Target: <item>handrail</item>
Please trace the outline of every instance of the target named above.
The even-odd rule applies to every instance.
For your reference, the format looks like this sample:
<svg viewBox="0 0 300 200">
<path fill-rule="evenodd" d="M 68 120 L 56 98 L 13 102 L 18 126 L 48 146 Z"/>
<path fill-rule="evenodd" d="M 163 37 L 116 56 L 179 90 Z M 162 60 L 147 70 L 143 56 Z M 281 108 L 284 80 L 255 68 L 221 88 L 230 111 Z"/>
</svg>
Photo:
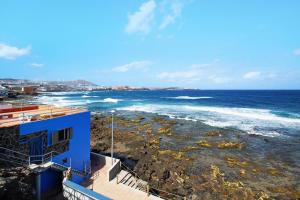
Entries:
<svg viewBox="0 0 300 200">
<path fill-rule="evenodd" d="M 48 105 L 43 105 L 41 109 L 40 107 L 42 106 L 39 104 L 29 104 L 32 106 L 39 106 L 38 110 L 42 111 L 43 110 L 51 110 L 49 111 L 57 109 L 63 110 L 61 109 L 66 110 L 71 110 L 69 109 L 75 110 L 79 108 L 73 107 L 60 107 Z M 36 112 L 37 109 L 32 109 L 34 110 L 23 110 L 19 111 L 9 112 L 7 113 L 14 113 L 25 112 L 27 113 Z M 21 106 L 20 108 L 22 108 Z"/>
<path fill-rule="evenodd" d="M 74 169 L 76 168 L 70 166 L 66 166 L 62 164 L 57 163 L 52 160 L 54 156 L 60 154 L 60 152 L 54 151 L 49 152 L 45 154 L 39 155 L 29 155 L 16 151 L 4 147 L 0 147 L 0 149 L 4 150 L 4 152 L 0 152 L 0 155 L 5 156 L 7 157 L 0 157 L 0 161 L 1 160 L 14 163 L 20 165 L 30 166 L 32 164 L 37 164 L 36 161 L 39 164 L 44 164 L 50 161 L 59 166 L 66 168 L 66 169 L 70 167 L 72 171 L 78 174 L 82 174 L 82 176 L 85 176 L 90 174 L 90 166 L 88 166 L 89 170 L 88 172 L 87 170 L 87 166 L 85 166 L 84 170 L 80 169 Z"/>
<path fill-rule="evenodd" d="M 50 111 L 52 110 L 50 109 L 44 109 L 46 110 L 50 110 L 49 112 L 44 112 L 35 114 L 31 114 L 31 116 L 38 115 L 43 115 L 47 114 L 50 115 L 51 118 L 53 118 L 52 115 L 56 114 L 60 114 L 66 111 L 68 111 L 68 113 L 66 113 L 66 115 L 71 114 L 77 113 L 78 112 L 74 109 L 70 110 L 71 109 L 60 109 L 58 108 L 56 108 L 60 110 L 55 111 Z M 3 119 L 0 120 L 4 121 L 0 123 L 0 125 L 8 123 L 17 122 L 21 121 L 22 122 L 27 122 L 23 119 L 25 119 L 25 114 L 28 114 L 28 111 L 24 111 L 19 114 L 23 113 L 23 116 L 19 117 L 21 116 L 11 118 Z M 36 120 L 39 121 L 44 120 L 42 119 L 38 119 L 40 120 Z M 33 121 L 28 121 L 31 122 L 35 122 Z"/>
<path fill-rule="evenodd" d="M 2 149 L 16 153 L 24 156 L 30 156 L 23 153 L 9 149 L 4 147 L 0 147 L 0 149 Z"/>
<path fill-rule="evenodd" d="M 157 188 L 151 187 L 149 187 L 149 193 L 153 194 L 152 195 L 166 199 L 168 198 L 159 195 L 152 192 L 151 193 L 151 189 L 157 190 L 157 191 L 168 194 L 173 196 L 178 197 L 182 199 L 185 199 L 185 197 L 183 196 L 168 192 Z M 139 179 L 141 179 L 137 174 L 137 173 L 132 170 L 128 167 L 122 163 L 121 162 L 121 167 L 122 165 L 128 170 L 130 171 L 128 172 L 135 174 L 133 175 Z M 147 185 L 149 185 L 148 182 Z"/>
</svg>

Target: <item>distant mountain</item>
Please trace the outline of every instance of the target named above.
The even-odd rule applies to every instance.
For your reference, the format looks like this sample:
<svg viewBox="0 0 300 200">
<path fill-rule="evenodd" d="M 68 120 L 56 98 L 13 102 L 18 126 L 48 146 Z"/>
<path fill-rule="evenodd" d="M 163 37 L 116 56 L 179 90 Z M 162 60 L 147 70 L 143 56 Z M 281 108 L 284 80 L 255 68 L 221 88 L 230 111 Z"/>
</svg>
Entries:
<svg viewBox="0 0 300 200">
<path fill-rule="evenodd" d="M 66 81 L 45 81 L 43 82 L 49 85 L 65 85 L 71 87 L 84 87 L 97 86 L 96 84 L 89 81 L 83 80 L 70 80 Z"/>
<path fill-rule="evenodd" d="M 36 81 L 24 79 L 3 78 L 0 78 L 0 83 L 5 84 L 23 84 L 28 85 L 32 84 L 45 85 L 63 85 L 76 87 L 77 86 L 83 86 L 81 87 L 88 86 L 97 86 L 97 85 L 89 81 L 83 80 L 76 80 L 58 81 Z"/>
</svg>

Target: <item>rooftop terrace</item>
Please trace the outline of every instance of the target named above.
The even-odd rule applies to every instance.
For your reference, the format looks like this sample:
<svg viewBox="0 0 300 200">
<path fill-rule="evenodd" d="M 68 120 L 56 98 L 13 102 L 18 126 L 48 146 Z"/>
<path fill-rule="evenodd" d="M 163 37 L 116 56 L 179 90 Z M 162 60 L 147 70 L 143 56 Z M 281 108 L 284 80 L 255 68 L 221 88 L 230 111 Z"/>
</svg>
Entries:
<svg viewBox="0 0 300 200">
<path fill-rule="evenodd" d="M 50 119 L 63 116 L 75 114 L 83 112 L 87 112 L 87 110 L 76 108 L 54 107 L 56 106 L 43 105 L 23 104 L 25 105 L 19 104 L 0 104 L 0 128 L 5 127 L 9 127 L 21 124 L 30 122 Z"/>
</svg>

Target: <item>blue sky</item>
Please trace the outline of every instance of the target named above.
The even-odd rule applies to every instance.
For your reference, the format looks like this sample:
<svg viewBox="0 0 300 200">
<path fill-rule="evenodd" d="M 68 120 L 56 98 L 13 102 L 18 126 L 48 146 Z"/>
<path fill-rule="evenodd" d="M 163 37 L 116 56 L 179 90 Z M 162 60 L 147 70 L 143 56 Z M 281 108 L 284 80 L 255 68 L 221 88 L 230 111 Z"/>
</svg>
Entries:
<svg viewBox="0 0 300 200">
<path fill-rule="evenodd" d="M 107 0 L 73 1 L 69 0 L 33 1 L 2 0 L 0 6 L 0 77 L 23 78 L 38 80 L 60 80 L 83 79 L 89 80 L 101 85 L 165 86 L 175 86 L 206 89 L 300 89 L 300 1 L 296 0 L 277 1 L 271 0 L 253 0 L 249 1 L 231 0 L 224 1 L 216 0 Z"/>
</svg>

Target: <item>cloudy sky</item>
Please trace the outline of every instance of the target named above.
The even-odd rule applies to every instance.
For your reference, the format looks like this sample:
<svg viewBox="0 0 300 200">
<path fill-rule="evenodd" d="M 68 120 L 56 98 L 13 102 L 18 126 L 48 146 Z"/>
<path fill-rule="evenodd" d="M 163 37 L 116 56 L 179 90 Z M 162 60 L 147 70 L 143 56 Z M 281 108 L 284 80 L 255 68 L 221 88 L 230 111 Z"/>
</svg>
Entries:
<svg viewBox="0 0 300 200">
<path fill-rule="evenodd" d="M 101 85 L 167 86 L 175 86 L 206 89 L 300 89 L 300 0 L 275 0 L 253 0 L 249 1 L 231 0 L 227 1 L 213 0 L 105 0 L 74 1 L 70 0 L 34 1 L 2 0 L 0 4 L 0 78 L 24 78 L 36 80 L 57 80 L 86 79 Z"/>
</svg>

